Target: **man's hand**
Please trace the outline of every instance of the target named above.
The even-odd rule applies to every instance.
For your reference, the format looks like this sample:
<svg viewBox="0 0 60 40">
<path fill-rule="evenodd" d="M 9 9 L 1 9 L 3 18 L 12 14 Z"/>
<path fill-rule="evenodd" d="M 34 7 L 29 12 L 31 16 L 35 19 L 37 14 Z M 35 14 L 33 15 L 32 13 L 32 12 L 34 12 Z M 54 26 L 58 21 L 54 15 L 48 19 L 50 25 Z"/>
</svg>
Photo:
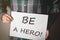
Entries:
<svg viewBox="0 0 60 40">
<path fill-rule="evenodd" d="M 8 14 L 4 14 L 2 17 L 2 22 L 5 23 L 12 23 L 10 22 L 14 19 Z"/>
</svg>

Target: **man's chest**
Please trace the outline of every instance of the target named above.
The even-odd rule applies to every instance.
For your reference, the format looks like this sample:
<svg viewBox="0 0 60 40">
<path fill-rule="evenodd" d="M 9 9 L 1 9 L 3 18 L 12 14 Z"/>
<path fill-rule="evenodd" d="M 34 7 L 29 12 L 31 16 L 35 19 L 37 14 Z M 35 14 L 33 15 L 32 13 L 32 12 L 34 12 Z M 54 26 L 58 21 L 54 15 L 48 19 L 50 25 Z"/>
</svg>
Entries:
<svg viewBox="0 0 60 40">
<path fill-rule="evenodd" d="M 40 0 L 12 0 L 12 7 L 13 5 L 12 9 L 15 11 L 23 12 L 36 13 L 42 13 L 44 10 L 44 14 L 47 10 L 45 9 L 47 9 L 46 5 L 46 1 Z"/>
</svg>

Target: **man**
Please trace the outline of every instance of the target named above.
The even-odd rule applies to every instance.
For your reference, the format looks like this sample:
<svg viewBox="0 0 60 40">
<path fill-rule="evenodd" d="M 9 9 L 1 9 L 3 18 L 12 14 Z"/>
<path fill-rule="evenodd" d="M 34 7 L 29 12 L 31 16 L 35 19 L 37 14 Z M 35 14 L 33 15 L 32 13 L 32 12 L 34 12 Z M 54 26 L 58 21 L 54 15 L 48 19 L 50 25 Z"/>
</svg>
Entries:
<svg viewBox="0 0 60 40">
<path fill-rule="evenodd" d="M 50 16 L 49 16 L 49 22 L 48 25 L 49 26 L 48 29 L 50 29 L 51 25 L 54 23 L 53 21 L 55 20 L 55 17 L 58 17 L 56 16 L 56 13 L 58 13 L 59 12 L 59 9 L 57 3 L 58 0 L 40 0 L 38 1 L 38 0 L 35 0 L 35 2 L 34 3 L 32 3 L 32 5 L 36 2 L 37 6 L 35 5 L 34 6 L 30 6 L 33 7 L 33 11 L 31 7 L 31 10 L 29 9 L 30 7 L 28 7 L 29 10 L 27 11 L 27 10 L 23 10 L 24 9 L 24 6 L 22 5 L 22 10 L 20 10 L 21 9 L 21 6 L 19 7 L 19 5 L 18 5 L 18 9 L 16 5 L 15 8 L 13 10 L 15 11 L 20 11 L 21 12 L 22 11 L 22 12 L 32 12 L 32 13 L 44 13 L 44 14 L 48 12 Z M 3 23 L 10 23 L 12 21 L 12 17 L 9 14 L 5 14 L 2 16 L 2 21 L 3 21 Z M 27 9 L 27 6 L 25 6 L 25 9 Z M 18 10 L 15 10 L 16 7 Z M 24 5 L 24 1 L 22 1 Z M 48 10 L 47 10 L 47 7 L 48 7 Z M 53 13 L 55 13 L 54 15 Z M 51 19 L 53 20 L 51 21 Z M 14 0 L 16 2 L 16 1 Z M 46 4 L 48 4 L 46 5 Z M 37 6 L 39 6 L 37 7 Z M 37 11 L 37 10 L 39 10 Z M 51 17 L 51 16 L 53 16 Z M 18 1 L 18 0 L 17 0 Z M 27 1 L 27 0 L 26 1 Z M 21 1 L 20 1 L 21 2 Z M 28 3 L 28 2 L 27 2 Z M 27 4 L 26 4 L 27 5 Z M 31 10 L 32 10 L 32 11 Z M 48 34 L 47 35 L 48 35 Z"/>
<path fill-rule="evenodd" d="M 17 0 L 18 2 L 16 2 L 16 0 L 11 1 L 14 3 L 12 5 L 14 8 L 12 8 L 14 11 L 19 11 L 19 12 L 30 12 L 30 13 L 37 13 L 39 10 L 40 9 L 40 0 L 39 1 L 37 0 L 34 1 L 34 0 L 25 0 L 25 4 L 26 6 L 23 5 L 24 1 L 21 0 L 19 1 Z M 5 16 L 4 15 L 2 20 L 4 23 L 10 23 L 12 21 L 12 17 L 9 16 L 8 14 L 5 14 Z M 20 40 L 16 38 L 10 39 L 12 40 L 15 39 L 15 40 Z M 7 20 L 4 19 L 5 16 L 9 18 L 6 18 Z M 19 2 L 23 2 L 20 5 Z M 16 4 L 18 3 L 18 8 Z M 46 3 L 45 3 L 45 6 L 46 6 Z M 21 7 L 22 7 L 22 10 L 21 10 Z M 46 10 L 45 11 L 43 10 L 44 11 L 44 14 Z M 25 40 L 25 39 L 22 39 L 22 40 Z M 29 6 L 28 4 L 30 4 Z M 27 9 L 28 8 L 28 10 Z M 42 2 L 43 2 L 43 1 Z M 44 1 L 45 2 L 45 1 Z M 29 2 L 29 3 L 28 3 Z M 38 4 L 39 4 L 39 5 Z M 42 7 L 43 8 L 43 7 Z M 16 10 L 15 9 L 16 9 Z M 17 9 L 18 9 L 18 10 Z M 21 40 L 21 39 L 20 39 Z M 26 40 L 27 40 L 27 39 Z"/>
</svg>

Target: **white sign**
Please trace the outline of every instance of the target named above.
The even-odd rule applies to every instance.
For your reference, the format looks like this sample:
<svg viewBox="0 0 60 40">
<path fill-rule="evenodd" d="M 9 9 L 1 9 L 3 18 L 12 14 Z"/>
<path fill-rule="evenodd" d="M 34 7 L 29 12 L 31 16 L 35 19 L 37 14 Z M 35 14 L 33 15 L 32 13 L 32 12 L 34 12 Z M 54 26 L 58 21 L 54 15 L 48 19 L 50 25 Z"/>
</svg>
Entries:
<svg viewBox="0 0 60 40">
<path fill-rule="evenodd" d="M 11 23 L 10 32 L 10 36 L 16 37 L 29 39 L 36 40 L 45 40 L 46 29 L 47 27 L 48 15 L 39 14 L 29 13 L 16 12 L 11 12 L 11 14 L 14 19 Z"/>
</svg>

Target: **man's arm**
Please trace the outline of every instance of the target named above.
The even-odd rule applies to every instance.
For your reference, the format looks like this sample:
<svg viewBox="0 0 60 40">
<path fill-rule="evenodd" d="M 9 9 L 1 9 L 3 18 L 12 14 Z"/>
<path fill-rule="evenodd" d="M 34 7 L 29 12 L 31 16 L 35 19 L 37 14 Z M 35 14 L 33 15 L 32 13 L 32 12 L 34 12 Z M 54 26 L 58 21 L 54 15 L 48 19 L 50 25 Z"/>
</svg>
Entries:
<svg viewBox="0 0 60 40">
<path fill-rule="evenodd" d="M 54 23 L 58 13 L 59 13 L 59 6 L 58 8 L 59 4 L 58 6 L 58 0 L 46 0 L 48 1 L 47 5 L 49 6 L 49 13 L 48 11 L 49 16 L 48 25 L 48 29 L 50 29 L 53 23 Z"/>
</svg>

